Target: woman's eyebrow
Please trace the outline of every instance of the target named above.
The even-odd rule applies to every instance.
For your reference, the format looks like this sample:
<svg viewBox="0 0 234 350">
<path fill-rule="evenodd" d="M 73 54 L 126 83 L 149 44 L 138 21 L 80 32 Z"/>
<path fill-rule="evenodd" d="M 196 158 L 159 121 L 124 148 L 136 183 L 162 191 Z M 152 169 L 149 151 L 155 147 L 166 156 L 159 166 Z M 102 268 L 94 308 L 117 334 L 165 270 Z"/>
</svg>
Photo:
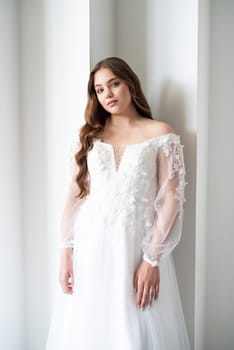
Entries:
<svg viewBox="0 0 234 350">
<path fill-rule="evenodd" d="M 110 79 L 106 82 L 109 83 L 114 80 L 118 78 L 116 77 L 114 77 Z M 103 85 L 101 84 L 95 84 L 95 87 Z"/>
</svg>

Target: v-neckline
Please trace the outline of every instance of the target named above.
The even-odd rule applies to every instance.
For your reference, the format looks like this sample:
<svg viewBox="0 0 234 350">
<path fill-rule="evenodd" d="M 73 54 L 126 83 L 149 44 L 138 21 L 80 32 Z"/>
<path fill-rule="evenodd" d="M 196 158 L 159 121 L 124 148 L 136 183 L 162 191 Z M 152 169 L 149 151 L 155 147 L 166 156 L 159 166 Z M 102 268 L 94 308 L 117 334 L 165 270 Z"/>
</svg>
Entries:
<svg viewBox="0 0 234 350">
<path fill-rule="evenodd" d="M 115 174 L 116 175 L 118 174 L 122 167 L 122 163 L 125 161 L 126 155 L 130 147 L 142 146 L 146 144 L 150 144 L 152 142 L 164 137 L 168 137 L 170 136 L 174 137 L 178 137 L 178 135 L 174 133 L 167 133 L 161 135 L 146 139 L 146 140 L 136 143 L 132 143 L 124 145 L 118 144 L 114 144 L 105 142 L 101 139 L 96 137 L 92 140 L 99 142 L 98 143 L 103 145 L 106 146 L 111 149 L 113 166 Z M 120 161 L 118 167 L 118 169 L 116 165 L 115 154 L 114 146 L 116 145 L 123 146 L 125 147 Z"/>
<path fill-rule="evenodd" d="M 128 150 L 128 147 L 125 145 L 120 147 L 124 147 L 123 152 L 122 151 L 120 159 L 117 163 L 116 150 L 115 146 L 117 145 L 110 144 L 106 144 L 109 145 L 112 150 L 112 159 L 116 175 L 118 172 L 119 174 L 120 169 L 125 157 L 126 157 L 126 154 Z"/>
<path fill-rule="evenodd" d="M 102 144 L 106 146 L 111 149 L 111 155 L 113 167 L 115 174 L 118 174 L 121 168 L 122 168 L 122 164 L 126 156 L 126 154 L 128 151 L 128 145 L 124 145 L 124 149 L 117 167 L 117 164 L 115 156 L 115 149 L 113 144 L 109 143 L 102 142 L 102 141 L 98 139 L 100 142 Z"/>
</svg>

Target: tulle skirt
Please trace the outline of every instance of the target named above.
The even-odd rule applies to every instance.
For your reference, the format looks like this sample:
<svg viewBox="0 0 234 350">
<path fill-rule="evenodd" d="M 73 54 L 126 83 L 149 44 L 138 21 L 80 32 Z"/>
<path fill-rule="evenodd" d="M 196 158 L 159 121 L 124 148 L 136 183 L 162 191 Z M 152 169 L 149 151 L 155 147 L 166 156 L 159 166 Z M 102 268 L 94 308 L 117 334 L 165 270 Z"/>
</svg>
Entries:
<svg viewBox="0 0 234 350">
<path fill-rule="evenodd" d="M 58 288 L 47 342 L 46 350 L 153 350 L 189 350 L 190 348 L 176 280 L 174 266 L 171 256 L 161 264 L 160 271 L 160 290 L 158 299 L 152 303 L 151 307 L 143 310 L 137 308 L 135 300 L 136 296 L 132 286 L 132 276 L 127 274 L 119 279 L 115 271 L 107 272 L 111 264 L 107 262 L 102 267 L 105 272 L 100 274 L 96 265 L 89 265 L 89 272 L 87 268 L 87 260 L 85 268 L 86 272 L 83 281 L 79 280 L 79 273 L 76 277 L 78 281 L 73 295 L 64 294 L 59 286 Z M 125 282 L 129 287 L 124 286 Z"/>
<path fill-rule="evenodd" d="M 142 310 L 136 306 L 136 293 L 133 287 L 133 281 L 134 273 L 142 259 L 141 244 L 141 238 L 136 228 L 132 234 L 124 229 L 122 224 L 115 220 L 115 225 L 102 221 L 98 222 L 90 218 L 89 222 L 82 222 L 82 217 L 88 217 L 84 212 L 84 216 L 81 213 L 77 227 L 79 234 L 79 240 L 76 236 L 73 254 L 74 278 L 74 290 L 72 295 L 64 294 L 59 284 L 56 293 L 52 317 L 45 350 L 189 350 L 190 347 L 177 282 L 172 254 L 162 261 L 160 267 L 160 287 L 158 299 L 153 301 L 152 305 Z"/>
</svg>

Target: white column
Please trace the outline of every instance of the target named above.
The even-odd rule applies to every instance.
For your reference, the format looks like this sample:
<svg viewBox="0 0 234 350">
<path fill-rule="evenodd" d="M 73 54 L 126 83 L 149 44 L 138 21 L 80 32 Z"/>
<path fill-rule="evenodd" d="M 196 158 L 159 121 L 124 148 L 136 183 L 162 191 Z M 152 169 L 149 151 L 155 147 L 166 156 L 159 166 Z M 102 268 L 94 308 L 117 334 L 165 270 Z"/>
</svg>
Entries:
<svg viewBox="0 0 234 350">
<path fill-rule="evenodd" d="M 1 44 L 0 57 L 0 74 L 1 78 L 0 93 L 0 151 L 1 167 L 0 196 L 0 221 L 1 233 L 0 256 L 0 276 L 1 280 L 0 303 L 0 348 L 12 350 L 24 350 L 24 316 L 23 312 L 24 302 L 23 294 L 24 282 L 23 258 L 22 224 L 21 217 L 22 211 L 21 174 L 21 169 L 22 160 L 21 156 L 20 127 L 19 80 L 18 62 L 19 52 L 18 32 L 19 28 L 18 17 L 18 6 L 16 0 L 0 0 L 0 40 Z"/>
<path fill-rule="evenodd" d="M 206 306 L 207 256 L 206 252 L 207 236 L 207 193 L 208 171 L 208 130 L 209 108 L 209 60 L 210 54 L 209 50 L 210 30 L 210 0 L 199 0 L 198 35 L 198 72 L 197 101 L 197 169 L 196 174 L 197 178 L 196 189 L 196 233 L 195 256 L 196 265 L 195 272 L 195 303 L 194 326 L 194 346 L 195 350 L 207 350 L 204 346 L 205 336 L 205 318 Z"/>
<path fill-rule="evenodd" d="M 60 217 L 68 184 L 70 148 L 78 134 L 78 129 L 84 121 L 83 116 L 86 100 L 86 94 L 89 69 L 89 2 L 70 0 L 21 0 L 21 51 L 21 74 L 23 141 L 24 212 L 23 216 L 24 226 L 25 258 L 25 307 L 26 329 L 26 349 L 40 350 L 44 348 L 55 297 L 56 287 L 60 287 L 58 283 L 58 272 L 60 229 Z"/>
<path fill-rule="evenodd" d="M 234 148 L 234 95 L 233 91 L 234 73 L 233 65 L 234 59 L 234 42 L 233 38 L 234 28 L 234 2 L 230 0 L 219 1 L 211 0 L 210 5 L 210 89 L 209 112 L 208 175 L 207 188 L 208 192 L 207 201 L 207 240 L 206 251 L 207 265 L 206 276 L 207 282 L 205 315 L 206 319 L 205 336 L 205 350 L 233 350 L 234 338 L 234 305 L 233 301 L 234 289 L 234 281 L 233 277 L 234 265 L 233 253 L 234 245 L 234 226 L 233 222 L 234 216 L 234 188 L 233 184 L 234 174 L 233 152 Z"/>
<path fill-rule="evenodd" d="M 55 294 L 56 287 L 60 287 L 58 283 L 58 267 L 60 228 L 60 218 L 68 182 L 70 153 L 73 143 L 78 137 L 78 129 L 83 122 L 89 67 L 89 2 L 56 0 L 21 0 L 22 53 L 21 57 L 22 81 L 21 85 L 22 95 L 23 148 L 24 160 L 24 210 L 25 270 L 26 279 L 25 286 L 25 304 L 27 344 L 27 349 L 43 349 L 45 345 Z"/>
<path fill-rule="evenodd" d="M 89 2 L 75 1 L 51 0 L 46 2 L 45 12 L 46 16 L 46 102 L 47 156 L 47 188 L 48 212 L 49 216 L 47 221 L 49 228 L 48 240 L 49 256 L 49 266 L 50 296 L 52 301 L 54 296 L 55 286 L 58 281 L 58 249 L 60 237 L 60 217 L 66 193 L 68 181 L 71 150 L 72 145 L 78 137 L 78 129 L 84 122 L 84 111 L 86 103 L 88 75 L 89 73 Z"/>
<path fill-rule="evenodd" d="M 56 288 L 61 288 L 58 279 L 59 259 L 60 227 L 61 215 L 64 204 L 68 184 L 70 167 L 72 146 L 78 138 L 78 129 L 84 122 L 84 111 L 87 99 L 87 86 L 90 66 L 89 13 L 89 1 L 66 0 L 45 0 L 45 82 L 46 104 L 45 116 L 46 122 L 47 190 L 47 220 L 48 234 L 46 239 L 48 254 L 47 282 L 49 285 L 49 291 L 48 296 L 50 317 L 52 314 L 53 304 L 56 293 Z"/>
</svg>

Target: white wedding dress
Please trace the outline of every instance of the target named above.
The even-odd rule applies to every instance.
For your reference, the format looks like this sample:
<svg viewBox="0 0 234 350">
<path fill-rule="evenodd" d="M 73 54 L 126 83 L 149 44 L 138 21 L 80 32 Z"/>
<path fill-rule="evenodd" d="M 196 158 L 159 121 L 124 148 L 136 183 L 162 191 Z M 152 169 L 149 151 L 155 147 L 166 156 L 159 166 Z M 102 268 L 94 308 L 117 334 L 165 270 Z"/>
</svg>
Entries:
<svg viewBox="0 0 234 350">
<path fill-rule="evenodd" d="M 172 251 L 178 243 L 181 237 L 183 217 L 184 190 L 186 183 L 183 150 L 179 135 L 170 133 L 133 144 L 129 144 L 125 148 L 106 143 L 96 137 L 93 142 L 93 147 L 88 153 L 87 159 L 90 194 L 80 201 L 73 196 L 77 193 L 76 181 L 71 181 L 70 188 L 62 217 L 61 247 L 73 247 L 74 290 L 72 295 L 64 294 L 60 287 L 55 300 L 53 314 L 46 346 L 46 350 L 186 350 L 190 349 L 179 293 L 172 255 Z M 160 268 L 160 287 L 158 299 L 153 301 L 152 305 L 143 310 L 136 307 L 136 293 L 133 287 L 133 275 L 143 258 L 152 262 L 158 261 Z"/>
</svg>

